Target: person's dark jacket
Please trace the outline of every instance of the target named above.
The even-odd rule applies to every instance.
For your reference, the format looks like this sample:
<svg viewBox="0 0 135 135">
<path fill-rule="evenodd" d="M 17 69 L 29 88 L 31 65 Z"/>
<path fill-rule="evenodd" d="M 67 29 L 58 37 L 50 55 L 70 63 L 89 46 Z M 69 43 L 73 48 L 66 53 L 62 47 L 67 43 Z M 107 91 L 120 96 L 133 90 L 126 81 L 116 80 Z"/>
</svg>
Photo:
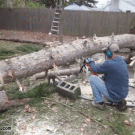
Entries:
<svg viewBox="0 0 135 135">
<path fill-rule="evenodd" d="M 94 61 L 91 61 L 90 64 L 92 71 L 97 73 L 100 74 L 104 74 L 104 78 L 105 84 L 107 88 L 109 95 L 113 100 L 120 101 L 126 97 L 128 93 L 129 88 L 128 85 L 128 79 L 129 79 L 127 66 L 125 62 L 122 57 L 118 56 L 116 57 L 106 61 L 101 65 L 96 65 Z"/>
</svg>

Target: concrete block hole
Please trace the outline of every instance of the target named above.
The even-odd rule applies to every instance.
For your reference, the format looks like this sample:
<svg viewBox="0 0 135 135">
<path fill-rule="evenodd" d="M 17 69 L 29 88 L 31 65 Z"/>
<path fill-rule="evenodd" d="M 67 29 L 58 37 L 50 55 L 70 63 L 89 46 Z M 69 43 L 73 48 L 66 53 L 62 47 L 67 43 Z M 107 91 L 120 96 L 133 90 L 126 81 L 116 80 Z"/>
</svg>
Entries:
<svg viewBox="0 0 135 135">
<path fill-rule="evenodd" d="M 75 87 L 76 86 L 71 86 L 70 90 L 73 90 Z"/>
<path fill-rule="evenodd" d="M 67 83 L 63 82 L 59 85 L 61 86 L 65 86 L 65 84 Z"/>
<path fill-rule="evenodd" d="M 65 88 L 69 88 L 70 87 L 69 83 L 68 86 L 67 84 Z"/>
</svg>

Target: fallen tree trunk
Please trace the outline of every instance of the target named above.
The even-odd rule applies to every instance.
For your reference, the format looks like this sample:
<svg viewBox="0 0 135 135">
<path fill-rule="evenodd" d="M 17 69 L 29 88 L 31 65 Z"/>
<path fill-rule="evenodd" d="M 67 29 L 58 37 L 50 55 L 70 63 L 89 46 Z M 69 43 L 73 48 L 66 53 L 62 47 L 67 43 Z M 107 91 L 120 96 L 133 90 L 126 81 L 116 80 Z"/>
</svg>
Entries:
<svg viewBox="0 0 135 135">
<path fill-rule="evenodd" d="M 47 47 L 59 45 L 62 44 L 58 41 L 50 42 L 48 42 L 37 40 L 32 40 L 34 39 L 30 40 L 18 39 L 19 38 L 14 39 L 16 38 L 12 39 L 14 38 L 4 38 L 0 37 L 0 40 L 6 41 L 10 41 L 24 43 L 28 43 L 42 45 L 44 47 L 46 47 L 47 45 Z"/>
<path fill-rule="evenodd" d="M 27 103 L 32 99 L 28 98 L 27 98 L 15 100 L 9 100 L 7 96 L 5 91 L 0 91 L 0 112 L 3 111 L 7 110 L 12 106 L 16 106 L 23 105 Z"/>
<path fill-rule="evenodd" d="M 29 41 L 31 40 L 24 40 L 20 39 L 16 38 L 18 39 L 8 38 L 1 38 L 0 36 L 0 40 L 10 41 L 24 43 L 28 43 L 37 44 L 45 46 L 48 45 L 46 43 L 41 41 L 41 42 L 37 40 L 33 41 L 34 40 Z"/>
<path fill-rule="evenodd" d="M 73 75 L 77 75 L 79 72 L 80 68 L 76 67 L 78 68 L 68 69 L 56 71 L 49 71 L 47 77 L 48 78 L 56 78 L 57 75 L 60 76 L 68 75 L 67 76 Z M 32 77 L 34 81 L 35 80 L 45 78 L 46 76 L 45 72 L 41 72 L 41 73 L 34 74 Z"/>
<path fill-rule="evenodd" d="M 81 69 L 77 67 L 77 68 L 68 69 L 55 71 L 49 71 L 46 77 L 46 73 L 44 72 L 38 73 L 33 75 L 31 78 L 33 80 L 41 79 L 46 78 L 48 79 L 48 83 L 50 83 L 51 78 L 52 79 L 54 84 L 55 82 L 56 77 L 59 81 L 64 80 L 62 81 L 66 80 L 64 81 L 69 81 L 76 77 L 78 74 L 80 70 Z M 69 76 L 67 78 L 63 79 L 62 79 L 58 76 L 66 76 L 64 75 Z"/>
<path fill-rule="evenodd" d="M 12 58 L 1 61 L 0 62 L 0 73 L 1 73 L 0 77 L 1 77 L 5 80 L 9 78 L 8 73 L 9 70 L 11 70 L 15 73 L 16 77 L 21 78 L 25 78 L 32 75 L 43 71 L 47 71 L 49 69 L 53 68 L 53 66 L 54 62 L 57 66 L 66 64 L 67 63 L 73 61 L 78 58 L 81 58 L 82 56 L 86 57 L 84 56 L 92 55 L 96 53 L 101 52 L 102 48 L 109 46 L 110 44 L 114 43 L 118 44 L 120 48 L 130 47 L 135 46 L 135 35 L 128 34 L 124 34 L 122 35 L 111 36 L 105 37 L 98 37 L 94 36 L 93 38 L 83 39 L 79 39 L 75 41 L 55 47 L 56 48 L 50 48 L 50 50 L 43 50 L 29 54 L 22 56 Z"/>
</svg>

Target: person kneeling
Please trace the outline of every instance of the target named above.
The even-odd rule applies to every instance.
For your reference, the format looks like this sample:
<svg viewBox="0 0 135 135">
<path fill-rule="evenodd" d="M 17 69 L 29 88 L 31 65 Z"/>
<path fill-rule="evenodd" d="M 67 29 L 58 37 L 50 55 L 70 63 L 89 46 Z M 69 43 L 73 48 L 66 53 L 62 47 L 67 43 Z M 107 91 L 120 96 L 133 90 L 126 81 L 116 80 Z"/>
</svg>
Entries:
<svg viewBox="0 0 135 135">
<path fill-rule="evenodd" d="M 113 53 L 119 50 L 119 46 L 115 44 L 113 44 L 108 47 L 108 48 L 104 50 L 105 55 L 107 58 L 107 60 L 101 65 L 99 65 L 95 64 L 94 60 L 91 58 L 86 59 L 87 62 L 90 66 L 92 71 L 99 74 L 104 74 L 102 77 L 102 79 L 97 76 L 93 75 L 90 78 L 90 83 L 92 88 L 94 100 L 93 99 L 92 105 L 100 109 L 104 109 L 104 105 L 103 96 L 109 100 L 114 103 L 118 103 L 117 109 L 120 111 L 122 111 L 126 110 L 126 103 L 125 99 L 128 94 L 129 87 L 128 86 L 128 78 L 129 80 L 127 65 L 123 59 L 123 58 L 119 56 L 115 56 Z"/>
</svg>

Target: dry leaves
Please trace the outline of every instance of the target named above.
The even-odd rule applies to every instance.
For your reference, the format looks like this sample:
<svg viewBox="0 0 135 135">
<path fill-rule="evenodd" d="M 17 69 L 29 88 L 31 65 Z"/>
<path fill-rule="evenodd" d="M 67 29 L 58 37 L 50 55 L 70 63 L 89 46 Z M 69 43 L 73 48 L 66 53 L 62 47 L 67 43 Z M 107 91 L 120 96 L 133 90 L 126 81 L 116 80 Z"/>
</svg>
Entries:
<svg viewBox="0 0 135 135">
<path fill-rule="evenodd" d="M 127 126 L 131 126 L 131 124 L 129 120 L 124 120 L 124 122 Z"/>
<path fill-rule="evenodd" d="M 87 118 L 83 121 L 86 123 L 87 123 L 91 122 L 90 118 Z"/>
<path fill-rule="evenodd" d="M 34 115 L 33 114 L 32 119 L 35 119 L 37 117 Z"/>
<path fill-rule="evenodd" d="M 35 127 L 36 126 L 31 126 L 31 130 L 33 131 Z"/>
<path fill-rule="evenodd" d="M 19 130 L 26 130 L 27 126 L 25 125 L 27 124 L 21 123 L 19 125 Z"/>
<path fill-rule="evenodd" d="M 83 129 L 89 125 L 87 124 L 91 122 L 90 118 L 86 118 L 85 120 L 84 118 L 84 122 L 82 126 L 81 131 L 82 132 L 85 130 Z"/>
<path fill-rule="evenodd" d="M 59 109 L 55 106 L 53 106 L 52 109 L 52 111 L 56 113 L 57 112 L 59 111 L 56 109 Z"/>
<path fill-rule="evenodd" d="M 134 113 L 134 108 L 128 108 L 127 110 L 128 114 L 130 114 Z"/>
<path fill-rule="evenodd" d="M 55 112 L 58 112 L 58 108 L 56 104 L 51 104 L 50 108 L 53 112 L 57 113 Z"/>
<path fill-rule="evenodd" d="M 27 103 L 24 107 L 25 112 L 32 113 L 32 112 L 36 112 L 36 109 L 31 107 L 30 107 Z"/>
<path fill-rule="evenodd" d="M 83 130 L 85 129 L 81 128 L 81 132 L 85 131 Z"/>
</svg>

